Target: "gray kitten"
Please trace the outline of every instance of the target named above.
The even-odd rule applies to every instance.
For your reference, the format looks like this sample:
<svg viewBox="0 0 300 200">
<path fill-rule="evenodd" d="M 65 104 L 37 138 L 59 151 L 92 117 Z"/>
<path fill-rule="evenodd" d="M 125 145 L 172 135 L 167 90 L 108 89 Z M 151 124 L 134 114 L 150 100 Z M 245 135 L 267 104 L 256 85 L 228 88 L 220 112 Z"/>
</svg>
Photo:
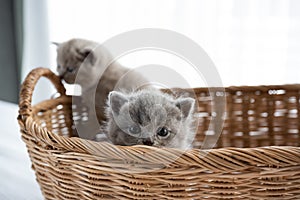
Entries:
<svg viewBox="0 0 300 200">
<path fill-rule="evenodd" d="M 97 122 L 91 120 L 91 114 L 88 126 L 87 124 L 84 131 L 87 134 L 79 136 L 89 139 L 94 138 L 95 134 L 99 129 L 99 123 L 105 121 L 106 117 L 104 113 L 104 108 L 106 104 L 107 97 L 110 91 L 122 89 L 128 90 L 130 91 L 135 89 L 146 83 L 147 81 L 142 75 L 134 71 L 130 71 L 129 69 L 124 67 L 117 62 L 111 62 L 113 58 L 109 51 L 104 47 L 95 42 L 82 39 L 70 39 L 72 40 L 57 44 L 57 71 L 59 75 L 63 79 L 70 84 L 74 84 L 75 82 L 81 86 L 82 90 L 82 94 L 83 104 L 88 107 L 90 111 L 96 111 Z"/>
<path fill-rule="evenodd" d="M 151 146 L 176 148 L 185 149 L 190 148 L 195 135 L 195 121 L 193 117 L 195 99 L 188 97 L 180 97 L 176 99 L 171 96 L 156 90 L 145 90 L 134 92 L 128 94 L 115 91 L 110 92 L 108 100 L 106 111 L 108 122 L 106 126 L 106 132 L 108 137 L 114 144 L 121 145 L 137 145 L 142 144 Z"/>
</svg>

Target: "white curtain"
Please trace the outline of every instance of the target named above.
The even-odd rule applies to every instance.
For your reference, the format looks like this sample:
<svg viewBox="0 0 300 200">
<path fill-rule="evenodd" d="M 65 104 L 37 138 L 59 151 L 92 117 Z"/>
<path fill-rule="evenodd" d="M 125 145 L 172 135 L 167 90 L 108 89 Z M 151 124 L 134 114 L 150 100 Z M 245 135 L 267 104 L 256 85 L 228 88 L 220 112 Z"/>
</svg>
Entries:
<svg viewBox="0 0 300 200">
<path fill-rule="evenodd" d="M 50 48 L 48 18 L 48 9 L 46 0 L 23 0 L 24 9 L 24 51 L 22 69 L 22 81 L 31 70 L 37 67 L 50 67 Z M 48 80 L 42 78 L 38 83 L 35 89 L 33 96 L 33 104 L 49 98 L 52 96 L 55 91 L 53 87 Z"/>
<path fill-rule="evenodd" d="M 172 30 L 184 34 L 202 46 L 215 63 L 225 86 L 232 85 L 248 85 L 271 84 L 300 83 L 300 55 L 300 11 L 300 1 L 294 0 L 188 0 L 149 0 L 145 1 L 131 0 L 52 0 L 47 2 L 49 6 L 50 40 L 58 42 L 64 41 L 74 37 L 84 38 L 102 42 L 117 34 L 139 28 L 160 28 Z M 172 56 L 156 52 L 138 52 L 120 59 L 123 64 L 130 66 L 136 66 L 152 63 L 169 65 L 175 68 L 184 64 Z M 51 65 L 55 70 L 55 47 L 51 47 Z M 197 81 L 193 86 L 200 86 Z"/>
</svg>

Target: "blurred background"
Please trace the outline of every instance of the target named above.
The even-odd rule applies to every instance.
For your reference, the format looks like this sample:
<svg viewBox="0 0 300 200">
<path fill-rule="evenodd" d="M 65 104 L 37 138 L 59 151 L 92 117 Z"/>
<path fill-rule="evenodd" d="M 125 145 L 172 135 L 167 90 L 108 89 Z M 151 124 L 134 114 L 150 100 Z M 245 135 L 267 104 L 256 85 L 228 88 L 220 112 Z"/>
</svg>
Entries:
<svg viewBox="0 0 300 200">
<path fill-rule="evenodd" d="M 182 34 L 191 39 L 203 48 L 215 64 L 224 86 L 237 85 L 251 85 L 300 83 L 300 0 L 294 0 L 162 0 L 34 0 L 0 0 L 0 108 L 2 112 L 0 116 L 0 139 L 0 199 L 43 199 L 34 175 L 24 142 L 21 141 L 17 123 L 18 99 L 20 85 L 31 69 L 38 67 L 47 67 L 55 71 L 56 65 L 56 47 L 50 42 L 61 42 L 74 38 L 83 38 L 96 41 L 100 43 L 125 32 L 143 28 L 157 28 L 170 30 Z M 185 71 L 191 87 L 205 87 L 205 81 L 186 70 L 191 66 L 180 58 L 167 52 L 146 50 L 142 50 L 125 55 L 118 60 L 123 65 L 133 68 L 152 64 L 169 67 L 180 72 Z M 34 91 L 34 103 L 47 99 L 56 92 L 48 80 L 40 80 Z"/>
<path fill-rule="evenodd" d="M 0 0 L 0 19 L 1 23 L 0 40 L 0 99 L 17 103 L 18 99 L 19 85 L 30 70 L 38 66 L 48 67 L 55 71 L 56 65 L 56 47 L 51 42 L 61 42 L 74 38 L 83 38 L 93 40 L 101 43 L 118 34 L 140 28 L 160 28 L 175 31 L 184 35 L 196 42 L 204 49 L 216 65 L 224 86 L 237 85 L 251 85 L 300 83 L 300 1 L 296 0 L 166 0 L 148 0 L 142 1 L 136 0 L 17 0 Z M 187 64 L 173 55 L 155 51 L 139 51 L 120 58 L 119 62 L 129 67 L 151 64 L 159 64 L 176 68 L 185 68 Z M 36 91 L 36 101 L 50 97 L 48 90 L 50 84 L 46 81 L 41 81 Z M 190 87 L 199 87 L 204 86 L 202 81 L 194 81 Z"/>
</svg>

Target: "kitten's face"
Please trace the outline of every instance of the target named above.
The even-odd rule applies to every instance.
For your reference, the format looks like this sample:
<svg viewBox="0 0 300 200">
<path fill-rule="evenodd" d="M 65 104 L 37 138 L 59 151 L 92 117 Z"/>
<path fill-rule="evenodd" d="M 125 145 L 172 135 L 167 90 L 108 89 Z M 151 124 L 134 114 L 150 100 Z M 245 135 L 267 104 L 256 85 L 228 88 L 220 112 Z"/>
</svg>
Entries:
<svg viewBox="0 0 300 200">
<path fill-rule="evenodd" d="M 66 42 L 58 44 L 57 51 L 57 72 L 67 83 L 71 84 L 77 83 L 83 86 L 89 87 L 92 84 L 94 84 L 95 78 L 91 74 L 95 73 L 96 68 L 95 66 L 96 58 L 93 53 L 93 48 L 96 47 L 96 43 L 90 41 L 79 39 L 73 39 Z M 80 72 L 78 77 L 77 74 L 80 67 Z"/>
<path fill-rule="evenodd" d="M 194 103 L 194 99 L 188 98 L 174 100 L 164 94 L 155 92 L 140 92 L 139 94 L 131 96 L 126 96 L 117 92 L 112 92 L 110 95 L 109 102 L 114 125 L 110 127 L 110 137 L 115 144 L 126 145 L 132 145 L 141 144 L 160 147 L 167 147 L 184 148 L 186 137 L 193 137 L 190 135 L 186 135 L 188 126 L 192 125 L 191 124 L 190 114 L 191 115 Z"/>
</svg>

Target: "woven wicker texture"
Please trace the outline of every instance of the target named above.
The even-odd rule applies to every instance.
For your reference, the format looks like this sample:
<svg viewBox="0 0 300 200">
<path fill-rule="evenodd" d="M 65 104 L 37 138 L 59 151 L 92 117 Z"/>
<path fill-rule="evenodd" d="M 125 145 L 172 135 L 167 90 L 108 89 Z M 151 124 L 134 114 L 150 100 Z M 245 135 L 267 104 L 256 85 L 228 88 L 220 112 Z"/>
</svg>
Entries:
<svg viewBox="0 0 300 200">
<path fill-rule="evenodd" d="M 71 97 L 65 95 L 65 90 L 58 77 L 53 74 L 49 69 L 37 68 L 29 74 L 22 85 L 20 96 L 20 107 L 18 120 L 23 140 L 26 144 L 33 168 L 45 199 L 142 199 L 296 199 L 300 199 L 300 85 L 229 87 L 225 89 L 225 94 L 216 88 L 209 90 L 205 88 L 195 88 L 198 104 L 199 127 L 195 143 L 195 148 L 185 152 L 174 149 L 157 148 L 146 146 L 132 146 L 128 147 L 112 145 L 104 142 L 95 142 L 74 137 L 74 124 L 86 120 L 86 111 L 73 103 Z M 212 111 L 212 104 L 214 97 L 226 96 L 226 110 L 225 121 L 221 135 L 214 149 L 200 149 L 205 136 L 210 137 L 215 130 L 209 125 L 214 115 Z M 50 79 L 61 95 L 57 98 L 44 101 L 31 107 L 31 99 L 35 85 L 41 76 Z"/>
</svg>

